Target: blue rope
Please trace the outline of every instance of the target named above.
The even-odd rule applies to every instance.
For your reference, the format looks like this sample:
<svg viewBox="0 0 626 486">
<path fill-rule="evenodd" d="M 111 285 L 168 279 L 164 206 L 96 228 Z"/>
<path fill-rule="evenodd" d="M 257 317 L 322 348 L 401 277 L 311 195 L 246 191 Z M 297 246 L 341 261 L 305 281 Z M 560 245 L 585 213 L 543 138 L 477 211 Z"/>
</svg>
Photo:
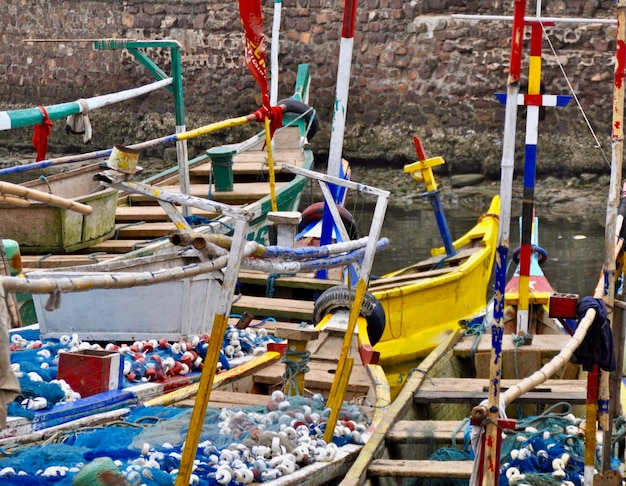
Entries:
<svg viewBox="0 0 626 486">
<path fill-rule="evenodd" d="M 310 369 L 308 365 L 311 352 L 307 350 L 299 352 L 291 350 L 288 346 L 281 361 L 286 367 L 284 374 L 282 375 L 285 384 L 284 388 L 290 388 L 297 395 L 299 395 L 299 390 L 297 384 L 297 379 L 298 375 L 307 373 Z"/>
</svg>

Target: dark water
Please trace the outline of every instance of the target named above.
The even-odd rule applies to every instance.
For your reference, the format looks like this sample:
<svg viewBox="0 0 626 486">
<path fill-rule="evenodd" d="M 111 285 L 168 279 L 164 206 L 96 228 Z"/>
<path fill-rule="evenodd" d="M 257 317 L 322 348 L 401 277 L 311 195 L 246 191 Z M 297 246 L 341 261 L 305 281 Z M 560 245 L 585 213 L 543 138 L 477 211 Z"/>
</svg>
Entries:
<svg viewBox="0 0 626 486">
<path fill-rule="evenodd" d="M 587 220 L 574 217 L 555 217 L 538 215 L 539 245 L 548 252 L 548 260 L 542 267 L 554 290 L 565 293 L 575 293 L 581 296 L 592 295 L 597 283 L 604 257 L 604 220 Z M 377 254 L 374 262 L 373 275 L 379 275 L 403 267 L 421 259 L 429 257 L 429 248 L 443 246 L 434 215 L 431 209 L 390 207 L 387 212 L 383 227 L 383 235 L 391 239 L 391 247 Z M 475 224 L 480 214 L 467 210 L 462 209 L 453 211 L 446 211 L 446 217 L 453 239 L 458 238 Z M 511 251 L 519 245 L 519 226 L 516 218 L 512 226 L 510 240 Z M 366 211 L 359 216 L 355 216 L 363 234 L 368 227 L 372 211 Z"/>
</svg>

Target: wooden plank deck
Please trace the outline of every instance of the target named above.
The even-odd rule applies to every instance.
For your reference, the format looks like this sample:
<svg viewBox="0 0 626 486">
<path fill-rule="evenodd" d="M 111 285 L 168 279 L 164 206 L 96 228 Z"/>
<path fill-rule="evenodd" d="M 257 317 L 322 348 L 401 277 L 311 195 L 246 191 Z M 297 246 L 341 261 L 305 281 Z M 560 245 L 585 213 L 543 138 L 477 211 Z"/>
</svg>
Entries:
<svg viewBox="0 0 626 486">
<path fill-rule="evenodd" d="M 434 378 L 424 382 L 421 387 L 414 395 L 414 403 L 418 404 L 441 403 L 466 403 L 471 402 L 478 403 L 488 397 L 489 379 L 461 378 Z M 572 404 L 584 404 L 586 400 L 586 380 L 548 380 L 540 386 L 518 398 L 514 403 L 527 404 L 553 404 L 561 402 L 568 402 Z M 520 381 L 506 379 L 501 382 L 501 390 L 504 391 Z"/>
<path fill-rule="evenodd" d="M 436 478 L 459 479 L 469 479 L 473 468 L 473 461 L 447 461 L 425 460 L 401 460 L 379 459 L 373 461 L 368 468 L 368 476 L 373 477 L 417 478 Z"/>
<path fill-rule="evenodd" d="M 236 314 L 241 314 L 244 312 L 248 312 L 256 316 L 272 317 L 276 319 L 298 320 L 310 322 L 313 316 L 313 302 L 300 300 L 260 297 L 243 295 L 234 299 L 231 311 Z"/>
<path fill-rule="evenodd" d="M 430 420 L 422 420 L 416 421 L 406 420 L 402 420 L 395 423 L 386 436 L 386 442 L 396 444 L 421 444 L 426 443 L 431 444 L 435 443 L 440 447 L 451 443 L 453 436 L 459 446 L 463 445 L 465 429 L 466 424 L 460 421 Z"/>
</svg>

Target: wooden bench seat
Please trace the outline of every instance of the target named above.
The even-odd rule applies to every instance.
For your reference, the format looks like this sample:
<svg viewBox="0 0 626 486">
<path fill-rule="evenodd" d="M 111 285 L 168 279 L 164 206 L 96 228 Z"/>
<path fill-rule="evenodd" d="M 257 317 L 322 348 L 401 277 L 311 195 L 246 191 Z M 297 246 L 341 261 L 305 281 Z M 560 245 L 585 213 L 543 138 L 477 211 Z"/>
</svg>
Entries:
<svg viewBox="0 0 626 486">
<path fill-rule="evenodd" d="M 435 378 L 431 380 L 426 380 L 415 394 L 413 400 L 417 404 L 444 403 L 479 403 L 488 397 L 489 379 L 457 378 Z M 548 380 L 540 386 L 518 398 L 514 403 L 525 404 L 553 404 L 563 402 L 568 402 L 573 405 L 586 403 L 586 380 Z M 501 382 L 501 392 L 520 382 L 518 380 L 506 379 Z"/>
<path fill-rule="evenodd" d="M 425 460 L 401 460 L 379 459 L 373 461 L 368 468 L 368 476 L 373 477 L 436 478 L 459 479 L 469 479 L 471 475 L 473 467 L 473 461 L 447 461 Z"/>
<path fill-rule="evenodd" d="M 439 447 L 451 444 L 453 435 L 456 430 L 455 439 L 458 446 L 462 446 L 464 442 L 465 430 L 466 424 L 458 421 L 432 420 L 402 420 L 395 423 L 386 436 L 387 443 L 400 444 L 437 444 Z"/>
</svg>

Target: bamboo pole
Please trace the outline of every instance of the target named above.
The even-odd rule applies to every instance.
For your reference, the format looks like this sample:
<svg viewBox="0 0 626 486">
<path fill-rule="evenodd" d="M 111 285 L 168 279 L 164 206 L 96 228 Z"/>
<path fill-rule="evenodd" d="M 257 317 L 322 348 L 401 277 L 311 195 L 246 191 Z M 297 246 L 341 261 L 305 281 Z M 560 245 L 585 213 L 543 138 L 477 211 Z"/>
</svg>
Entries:
<svg viewBox="0 0 626 486">
<path fill-rule="evenodd" d="M 248 226 L 246 221 L 237 220 L 235 224 L 235 229 L 231 250 L 228 256 L 228 265 L 224 273 L 224 281 L 219 294 L 220 302 L 215 313 L 210 340 L 202 371 L 197 394 L 181 458 L 179 471 L 175 482 L 176 486 L 188 486 L 206 413 L 215 376 L 215 372 L 223 339 L 228 323 L 228 315 L 230 311 L 241 260 L 244 254 Z"/>
<path fill-rule="evenodd" d="M 87 205 L 37 190 L 27 188 L 20 185 L 0 181 L 0 193 L 19 196 L 41 202 L 57 207 L 71 210 L 87 216 L 93 212 L 93 208 Z"/>
<path fill-rule="evenodd" d="M 500 432 L 498 428 L 500 397 L 500 383 L 502 372 L 502 340 L 504 329 L 504 303 L 506 280 L 506 270 L 509 246 L 513 171 L 514 171 L 515 141 L 517 114 L 517 102 L 521 72 L 522 47 L 524 24 L 525 0 L 515 0 L 514 18 L 512 30 L 511 53 L 506 103 L 503 148 L 501 167 L 501 204 L 498 246 L 496 256 L 494 323 L 492 327 L 492 345 L 490 363 L 490 380 L 488 400 L 488 421 L 485 432 L 486 436 L 483 458 L 482 486 L 495 486 L 498 473 L 495 466 L 498 462 L 497 436 Z"/>
<path fill-rule="evenodd" d="M 212 133 L 218 130 L 242 125 L 254 121 L 258 120 L 255 113 L 243 116 L 229 119 L 203 126 L 195 129 L 150 140 L 131 145 L 126 147 L 135 150 L 142 150 L 148 148 L 184 140 L 195 138 Z M 18 166 L 0 170 L 0 175 L 3 175 L 35 169 L 44 168 L 53 165 L 80 162 L 102 158 L 110 156 L 112 149 L 107 149 L 71 156 L 66 156 Z M 284 105 L 280 105 L 284 112 L 286 108 Z"/>
<path fill-rule="evenodd" d="M 614 316 L 612 311 L 614 307 L 616 261 L 615 248 L 615 240 L 618 210 L 620 201 L 623 149 L 624 94 L 626 75 L 626 0 L 618 0 L 616 13 L 617 17 L 617 37 L 614 74 L 611 175 L 608 199 L 605 231 L 604 290 L 604 300 L 609 310 L 609 320 L 612 326 Z M 612 418 L 609 413 L 610 389 L 610 372 L 600 371 L 600 385 L 598 393 L 599 425 L 603 432 L 603 444 L 610 444 L 612 439 Z M 602 472 L 608 471 L 610 464 L 610 455 L 603 455 Z M 622 365 L 618 362 L 618 369 L 621 376 L 622 370 Z M 585 466 L 585 478 L 587 478 L 587 460 Z"/>
</svg>

